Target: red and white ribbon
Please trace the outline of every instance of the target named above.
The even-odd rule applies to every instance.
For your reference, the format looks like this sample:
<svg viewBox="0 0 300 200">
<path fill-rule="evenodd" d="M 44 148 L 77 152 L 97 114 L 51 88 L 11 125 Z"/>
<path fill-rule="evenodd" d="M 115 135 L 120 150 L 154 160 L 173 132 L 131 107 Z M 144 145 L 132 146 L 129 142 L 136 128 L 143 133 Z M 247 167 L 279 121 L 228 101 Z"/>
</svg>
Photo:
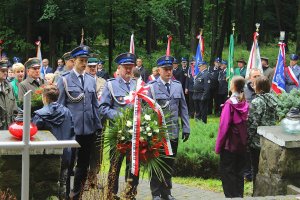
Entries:
<svg viewBox="0 0 300 200">
<path fill-rule="evenodd" d="M 131 155 L 132 159 L 131 168 L 131 173 L 137 176 L 139 171 L 139 145 L 140 135 L 141 115 L 141 99 L 143 99 L 158 115 L 158 122 L 159 126 L 166 125 L 166 124 L 163 112 L 159 104 L 154 101 L 154 100 L 147 96 L 148 90 L 151 87 L 147 86 L 144 86 L 145 84 L 141 79 L 140 77 L 137 82 L 137 87 L 136 91 L 131 92 L 129 96 L 125 97 L 125 102 L 128 103 L 134 103 L 133 129 L 132 142 L 132 148 Z M 165 154 L 169 156 L 173 154 L 169 137 L 167 132 L 165 133 L 165 137 L 163 140 L 163 145 L 165 150 Z"/>
<path fill-rule="evenodd" d="M 299 81 L 295 75 L 291 67 L 289 65 L 287 68 L 287 72 L 289 76 L 293 82 L 298 88 L 299 85 Z"/>
</svg>

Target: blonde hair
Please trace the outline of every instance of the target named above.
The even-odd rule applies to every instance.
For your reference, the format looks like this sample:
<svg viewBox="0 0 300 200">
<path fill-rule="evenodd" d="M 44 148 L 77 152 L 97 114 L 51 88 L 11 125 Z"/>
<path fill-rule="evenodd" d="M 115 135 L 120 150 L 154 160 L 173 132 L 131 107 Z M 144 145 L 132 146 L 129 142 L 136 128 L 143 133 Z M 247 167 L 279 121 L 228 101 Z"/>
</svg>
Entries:
<svg viewBox="0 0 300 200">
<path fill-rule="evenodd" d="M 154 67 L 153 66 L 152 71 L 154 71 L 158 72 L 158 67 Z"/>
<path fill-rule="evenodd" d="M 15 63 L 14 65 L 13 63 L 12 70 L 14 73 L 18 70 L 22 70 L 25 71 L 25 66 L 21 63 Z"/>
<path fill-rule="evenodd" d="M 49 74 L 45 74 L 45 79 L 49 79 L 52 80 L 52 84 L 53 83 L 55 75 L 54 73 L 47 73 Z"/>
</svg>

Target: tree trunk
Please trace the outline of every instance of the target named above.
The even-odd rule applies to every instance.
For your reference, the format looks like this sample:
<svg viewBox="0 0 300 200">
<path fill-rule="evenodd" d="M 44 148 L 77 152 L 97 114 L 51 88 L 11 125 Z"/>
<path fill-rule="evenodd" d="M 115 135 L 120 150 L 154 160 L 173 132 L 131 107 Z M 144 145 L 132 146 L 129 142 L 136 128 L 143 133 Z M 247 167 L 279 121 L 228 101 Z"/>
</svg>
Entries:
<svg viewBox="0 0 300 200">
<path fill-rule="evenodd" d="M 245 36 L 244 25 L 247 23 L 244 23 L 244 0 L 237 0 L 236 3 L 236 33 L 238 33 L 237 36 L 237 43 L 240 44 L 246 41 L 245 38 L 246 38 Z"/>
<path fill-rule="evenodd" d="M 256 17 L 256 0 L 252 0 L 254 1 L 249 1 L 251 2 L 250 5 L 250 9 L 251 13 L 250 15 L 250 19 L 249 28 L 250 26 L 249 33 L 249 37 L 247 37 L 247 48 L 250 52 L 252 46 L 253 40 L 253 34 L 256 28 L 255 29 Z"/>
<path fill-rule="evenodd" d="M 109 42 L 109 46 L 108 50 L 109 58 L 109 74 L 112 74 L 112 68 L 113 52 L 113 8 L 112 10 L 113 6 L 112 7 L 113 2 L 110 3 L 109 20 L 108 36 Z"/>
<path fill-rule="evenodd" d="M 219 40 L 217 46 L 217 54 L 216 52 L 217 57 L 222 57 L 222 53 L 224 45 L 226 33 L 230 18 L 229 11 L 230 13 L 230 0 L 225 0 L 224 5 L 224 11 L 222 17 L 222 23 L 221 27 Z"/>
<path fill-rule="evenodd" d="M 55 38 L 56 36 L 54 32 L 53 31 L 53 21 L 51 20 L 49 20 L 49 57 L 50 65 L 48 66 L 52 66 L 55 71 L 56 63 L 56 43 Z"/>
<path fill-rule="evenodd" d="M 212 34 L 211 47 L 211 56 L 210 65 L 213 65 L 214 59 L 216 58 L 217 48 L 217 43 L 218 37 L 217 39 L 218 22 L 218 0 L 210 0 L 211 6 L 212 4 L 211 17 L 211 30 Z"/>
<path fill-rule="evenodd" d="M 31 18 L 32 8 L 32 4 L 31 0 L 27 0 L 27 5 L 26 22 L 26 42 L 30 44 L 31 42 L 32 44 L 31 38 L 32 40 L 32 27 Z M 29 56 L 29 50 L 27 47 L 26 52 L 26 58 L 30 57 Z"/>
<path fill-rule="evenodd" d="M 190 33 L 191 37 L 190 44 L 191 53 L 192 51 L 194 55 L 196 51 L 197 39 L 196 37 L 199 33 L 199 28 L 203 28 L 203 26 L 199 27 L 199 25 L 203 24 L 203 18 L 202 16 L 202 20 L 200 17 L 199 19 L 199 15 L 201 15 L 203 16 L 203 11 L 201 14 L 200 11 L 200 6 L 203 5 L 203 0 L 192 0 L 191 5 L 191 14 L 190 19 L 191 29 Z"/>
<path fill-rule="evenodd" d="M 185 36 L 184 38 L 185 28 L 184 13 L 184 11 L 181 6 L 178 10 L 178 14 L 179 28 L 179 34 L 180 44 L 184 46 L 185 46 Z"/>
</svg>

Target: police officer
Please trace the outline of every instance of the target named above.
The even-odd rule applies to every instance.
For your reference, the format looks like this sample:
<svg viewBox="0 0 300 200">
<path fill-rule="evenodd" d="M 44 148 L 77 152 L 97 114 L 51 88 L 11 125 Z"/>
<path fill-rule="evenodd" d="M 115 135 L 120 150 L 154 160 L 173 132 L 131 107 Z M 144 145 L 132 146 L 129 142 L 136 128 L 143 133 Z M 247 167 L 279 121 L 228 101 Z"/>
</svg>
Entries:
<svg viewBox="0 0 300 200">
<path fill-rule="evenodd" d="M 170 135 L 171 141 L 172 150 L 174 154 L 173 157 L 175 157 L 177 152 L 179 132 L 180 129 L 178 120 L 180 115 L 182 122 L 182 136 L 183 142 L 187 141 L 189 137 L 190 133 L 189 119 L 188 115 L 188 111 L 182 88 L 180 82 L 176 80 L 172 80 L 172 63 L 174 58 L 170 56 L 163 56 L 157 60 L 157 64 L 159 68 L 160 77 L 156 80 L 149 82 L 150 87 L 153 87 L 150 91 L 154 92 L 148 95 L 153 98 L 162 106 L 162 108 L 171 114 L 169 121 L 171 125 L 168 131 Z M 172 181 L 171 182 L 172 175 L 164 171 L 163 170 L 165 180 L 161 182 L 154 172 L 150 181 L 150 186 L 152 195 L 154 200 L 158 200 L 162 199 L 169 200 L 174 200 L 175 198 L 171 195 Z M 164 162 L 172 169 L 174 165 L 174 159 L 163 158 Z"/>
<path fill-rule="evenodd" d="M 97 76 L 106 80 L 109 79 L 109 76 L 107 72 L 105 71 L 104 66 L 105 62 L 101 60 L 100 59 L 98 63 Z"/>
<path fill-rule="evenodd" d="M 79 46 L 71 51 L 71 55 L 74 59 L 74 69 L 64 73 L 58 81 L 57 85 L 60 92 L 58 102 L 59 103 L 67 107 L 71 112 L 73 117 L 75 137 L 76 141 L 80 144 L 80 148 L 76 151 L 77 161 L 75 170 L 73 191 L 69 195 L 73 200 L 80 199 L 85 181 L 86 181 L 88 168 L 90 164 L 90 157 L 91 147 L 94 141 L 95 135 L 94 137 L 95 132 L 101 129 L 101 125 L 98 112 L 99 105 L 97 100 L 96 87 L 96 83 L 94 77 L 86 73 L 85 70 L 90 52 L 89 46 Z"/>
<path fill-rule="evenodd" d="M 290 57 L 290 64 L 286 70 L 285 71 L 285 76 L 286 92 L 288 93 L 293 89 L 299 89 L 300 72 L 300 68 L 297 64 L 299 58 L 298 55 L 294 54 L 291 54 Z"/>
<path fill-rule="evenodd" d="M 118 65 L 120 75 L 116 78 L 108 79 L 103 91 L 102 96 L 100 102 L 100 114 L 107 119 L 113 120 L 116 116 L 120 114 L 120 109 L 132 105 L 124 103 L 124 97 L 128 95 L 130 91 L 135 90 L 136 86 L 136 81 L 132 77 L 132 70 L 135 65 L 136 58 L 134 54 L 128 53 L 123 53 L 116 57 L 115 61 Z M 121 154 L 117 157 L 115 153 L 111 152 L 110 159 L 110 167 L 108 177 L 108 193 L 107 199 L 120 199 L 117 195 L 118 191 L 119 175 L 124 155 Z M 125 160 L 127 161 L 126 174 L 125 178 L 129 189 L 125 194 L 127 199 L 134 199 L 137 191 L 138 177 L 131 174 L 129 167 L 129 158 Z"/>
<path fill-rule="evenodd" d="M 195 107 L 193 98 L 194 88 L 195 68 L 195 57 L 194 57 L 191 59 L 190 66 L 188 69 L 186 81 L 185 88 L 185 94 L 189 96 L 188 101 L 189 99 L 188 104 L 189 116 L 192 118 L 194 118 L 195 112 Z"/>
<path fill-rule="evenodd" d="M 218 100 L 217 104 L 218 104 L 219 111 L 221 111 L 220 106 L 225 103 L 226 99 L 227 101 L 228 91 L 228 83 L 226 77 L 227 61 L 222 59 L 220 69 L 218 77 L 219 86 L 218 91 Z M 220 115 L 220 112 L 219 113 Z"/>
<path fill-rule="evenodd" d="M 211 82 L 210 97 L 209 101 L 208 114 L 212 114 L 213 112 L 213 104 L 214 106 L 214 110 L 215 116 L 218 112 L 217 102 L 218 96 L 218 77 L 220 69 L 220 65 L 221 59 L 218 57 L 217 57 L 214 62 L 214 66 L 209 67 L 209 71 L 211 78 Z"/>
<path fill-rule="evenodd" d="M 186 81 L 188 74 L 188 60 L 186 58 L 182 57 L 181 60 L 182 77 L 182 82 L 181 82 L 183 90 L 184 91 L 185 91 Z M 186 102 L 189 102 L 188 94 L 185 94 L 185 98 Z"/>
<path fill-rule="evenodd" d="M 208 99 L 209 100 L 210 95 L 211 81 L 210 75 L 207 69 L 207 64 L 205 61 L 201 61 L 198 63 L 199 71 L 199 72 L 195 78 L 194 89 L 193 99 L 195 102 L 195 110 L 196 114 L 195 117 L 197 120 L 201 120 L 205 123 L 207 123 Z"/>
<path fill-rule="evenodd" d="M 20 103 L 21 102 L 23 101 L 23 97 L 26 92 L 30 90 L 33 92 L 42 85 L 44 84 L 44 80 L 40 78 L 40 60 L 37 58 L 29 58 L 27 62 L 24 63 L 25 67 L 27 70 L 27 76 L 25 80 L 21 82 L 19 86 L 19 90 L 18 95 Z"/>
<path fill-rule="evenodd" d="M 8 129 L 8 125 L 12 123 L 14 120 L 14 115 L 17 111 L 17 107 L 16 100 L 14 95 L 13 90 L 9 82 L 6 80 L 8 71 L 8 61 L 5 60 L 1 60 L 0 63 L 0 130 L 6 130 Z"/>
<path fill-rule="evenodd" d="M 174 61 L 172 65 L 173 65 L 173 78 L 181 83 L 182 83 L 182 74 L 183 76 L 182 71 L 182 70 L 183 69 L 179 68 L 178 62 L 176 58 L 174 58 Z"/>
</svg>

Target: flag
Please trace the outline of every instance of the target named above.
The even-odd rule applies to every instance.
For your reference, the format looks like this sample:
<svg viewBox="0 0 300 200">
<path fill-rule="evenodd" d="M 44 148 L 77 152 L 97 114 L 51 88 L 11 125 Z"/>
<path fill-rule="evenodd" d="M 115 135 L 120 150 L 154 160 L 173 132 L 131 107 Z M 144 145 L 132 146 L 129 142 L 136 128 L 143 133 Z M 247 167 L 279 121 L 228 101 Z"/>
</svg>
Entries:
<svg viewBox="0 0 300 200">
<path fill-rule="evenodd" d="M 171 46 L 172 36 L 171 35 L 167 35 L 168 39 L 167 49 L 166 52 L 166 56 L 170 56 L 171 55 L 171 51 L 170 46 Z"/>
<path fill-rule="evenodd" d="M 199 72 L 198 63 L 201 61 L 203 61 L 204 55 L 204 41 L 202 36 L 201 33 L 198 37 L 197 35 L 197 39 L 199 39 L 199 41 L 196 52 L 195 59 L 196 60 L 195 67 L 195 74 L 196 76 Z"/>
<path fill-rule="evenodd" d="M 281 42 L 279 42 L 279 52 L 275 69 L 275 71 L 272 82 L 272 87 L 273 91 L 277 94 L 281 94 L 286 89 L 285 82 L 285 76 L 284 72 L 285 66 L 285 43 Z"/>
<path fill-rule="evenodd" d="M 37 45 L 37 50 L 36 57 L 40 60 L 41 70 L 41 78 L 44 78 L 44 72 L 42 64 L 42 60 L 41 47 L 41 41 L 39 40 L 34 43 Z"/>
<path fill-rule="evenodd" d="M 233 67 L 234 59 L 234 34 L 231 34 L 230 37 L 229 49 L 228 60 L 227 72 L 226 76 L 227 76 L 226 78 L 228 82 L 228 90 L 230 90 L 230 83 L 232 78 L 234 74 L 234 65 Z"/>
<path fill-rule="evenodd" d="M 131 37 L 130 44 L 130 48 L 129 52 L 133 54 L 135 54 L 135 50 L 134 39 L 134 34 L 132 34 Z"/>
<path fill-rule="evenodd" d="M 258 36 L 259 36 L 258 32 L 254 32 L 253 44 L 251 50 L 249 58 L 247 65 L 246 78 L 248 78 L 249 74 L 251 69 L 256 68 L 260 70 L 262 75 L 263 73 L 263 71 L 261 61 L 260 53 L 258 43 Z"/>
</svg>

